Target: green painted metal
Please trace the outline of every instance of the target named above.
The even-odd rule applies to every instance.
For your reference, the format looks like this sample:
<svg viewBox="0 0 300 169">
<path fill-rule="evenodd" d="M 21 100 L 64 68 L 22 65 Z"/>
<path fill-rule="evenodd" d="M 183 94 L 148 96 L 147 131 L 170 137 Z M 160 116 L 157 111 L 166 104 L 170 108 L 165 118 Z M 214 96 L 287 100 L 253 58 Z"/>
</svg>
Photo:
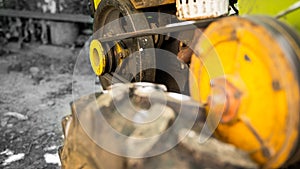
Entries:
<svg viewBox="0 0 300 169">
<path fill-rule="evenodd" d="M 299 0 L 238 0 L 238 5 L 240 12 L 241 15 L 251 14 L 251 15 L 255 14 L 260 15 L 264 15 L 275 16 L 280 12 L 287 9 L 289 7 Z M 297 10 L 292 12 L 286 15 L 279 19 L 280 20 L 287 23 L 295 29 L 296 29 L 299 34 L 300 34 L 300 9 Z"/>
</svg>

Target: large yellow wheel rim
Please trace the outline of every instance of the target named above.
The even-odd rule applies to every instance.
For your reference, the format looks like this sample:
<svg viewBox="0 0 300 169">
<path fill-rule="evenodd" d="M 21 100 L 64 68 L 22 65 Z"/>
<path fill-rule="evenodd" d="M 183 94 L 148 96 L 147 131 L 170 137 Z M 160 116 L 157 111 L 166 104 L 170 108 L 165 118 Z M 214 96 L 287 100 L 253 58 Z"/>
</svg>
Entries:
<svg viewBox="0 0 300 169">
<path fill-rule="evenodd" d="M 190 88 L 192 97 L 202 103 L 209 103 L 209 99 L 212 95 L 212 89 L 211 82 L 215 80 L 223 79 L 222 82 L 227 83 L 224 89 L 228 91 L 228 86 L 234 86 L 235 91 L 239 91 L 240 95 L 234 106 L 234 113 L 231 112 L 230 118 L 223 118 L 219 124 L 215 132 L 218 137 L 227 142 L 232 143 L 238 147 L 248 152 L 254 160 L 268 168 L 274 168 L 282 165 L 293 156 L 297 145 L 299 128 L 299 75 L 295 70 L 295 65 L 290 57 L 294 57 L 299 63 L 299 48 L 289 34 L 283 31 L 282 27 L 277 22 L 270 18 L 260 17 L 253 18 L 229 17 L 213 23 L 205 30 L 204 34 L 199 40 L 197 44 L 195 53 L 192 57 L 191 67 L 193 75 L 196 79 L 196 82 L 191 84 Z M 287 44 L 282 43 L 274 36 L 279 32 L 284 39 Z M 287 51 L 291 47 L 295 55 L 291 56 Z M 217 61 L 222 65 L 221 71 L 216 64 Z"/>
</svg>

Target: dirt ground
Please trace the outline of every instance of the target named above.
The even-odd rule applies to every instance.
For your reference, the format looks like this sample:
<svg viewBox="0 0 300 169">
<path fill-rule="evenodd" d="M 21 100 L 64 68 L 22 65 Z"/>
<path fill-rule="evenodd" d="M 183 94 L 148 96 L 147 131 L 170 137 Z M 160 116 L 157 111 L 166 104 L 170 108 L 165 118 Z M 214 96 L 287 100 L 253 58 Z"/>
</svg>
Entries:
<svg viewBox="0 0 300 169">
<path fill-rule="evenodd" d="M 73 84 L 76 84 L 76 89 L 80 90 L 79 94 L 73 97 L 77 97 L 81 92 L 88 91 L 87 82 L 94 82 L 95 77 L 93 77 L 87 60 L 88 54 L 82 54 L 83 58 L 80 62 L 78 56 L 81 50 L 64 47 L 51 46 L 35 44 L 27 44 L 22 49 L 18 49 L 18 45 L 13 43 L 0 47 L 0 134 L 0 168 L 9 169 L 30 169 L 47 168 L 51 169 L 60 168 L 57 154 L 57 150 L 62 143 L 62 131 L 60 122 L 62 117 L 70 113 L 69 103 L 73 100 L 72 91 Z M 76 63 L 80 70 L 75 79 L 73 74 Z M 9 161 L 10 156 L 20 155 L 25 157 Z"/>
</svg>

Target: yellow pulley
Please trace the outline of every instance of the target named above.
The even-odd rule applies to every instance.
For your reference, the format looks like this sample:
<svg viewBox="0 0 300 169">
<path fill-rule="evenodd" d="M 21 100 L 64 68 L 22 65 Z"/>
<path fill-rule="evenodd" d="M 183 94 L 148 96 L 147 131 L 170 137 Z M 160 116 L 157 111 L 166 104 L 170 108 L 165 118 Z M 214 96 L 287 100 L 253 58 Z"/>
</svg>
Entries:
<svg viewBox="0 0 300 169">
<path fill-rule="evenodd" d="M 92 68 L 94 72 L 97 76 L 103 75 L 105 73 L 106 63 L 106 57 L 104 51 L 104 50 L 101 44 L 98 40 L 95 39 L 91 41 L 90 46 L 90 61 Z"/>
<path fill-rule="evenodd" d="M 300 148 L 298 143 L 299 139 L 300 124 L 299 120 L 300 106 L 299 86 L 300 70 L 300 39 L 296 33 L 285 25 L 272 18 L 270 17 L 228 17 L 212 23 L 205 31 L 196 44 L 194 53 L 191 62 L 191 77 L 195 78 L 194 83 L 191 79 L 190 90 L 192 97 L 202 103 L 207 105 L 207 113 L 221 113 L 221 120 L 215 119 L 218 123 L 215 133 L 217 137 L 226 142 L 231 143 L 249 153 L 251 157 L 265 168 L 277 168 L 289 162 L 299 159 L 299 155 Z M 211 117 L 219 117 L 215 115 Z"/>
</svg>

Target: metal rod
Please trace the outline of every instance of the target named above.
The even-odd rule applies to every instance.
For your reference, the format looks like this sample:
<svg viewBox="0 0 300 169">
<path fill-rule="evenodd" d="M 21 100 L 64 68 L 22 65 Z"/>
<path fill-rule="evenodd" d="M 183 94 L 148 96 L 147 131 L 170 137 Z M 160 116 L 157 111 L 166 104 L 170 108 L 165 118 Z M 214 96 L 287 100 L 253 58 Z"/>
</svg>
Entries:
<svg viewBox="0 0 300 169">
<path fill-rule="evenodd" d="M 286 15 L 299 9 L 300 9 L 300 1 L 299 1 L 295 3 L 290 6 L 289 7 L 289 8 L 283 11 L 282 11 L 275 16 L 275 18 L 279 19 L 280 18 Z"/>
<path fill-rule="evenodd" d="M 215 21 L 220 18 L 215 18 L 211 19 L 207 19 L 198 21 L 189 21 L 176 23 L 167 25 L 167 26 L 150 29 L 141 30 L 133 32 L 129 32 L 115 35 L 107 37 L 103 37 L 99 38 L 99 41 L 102 42 L 106 42 L 113 41 L 122 40 L 130 38 L 146 36 L 160 34 L 167 34 L 173 32 L 177 32 L 181 31 L 190 30 L 197 28 L 203 28 L 208 26 L 211 22 Z"/>
</svg>

